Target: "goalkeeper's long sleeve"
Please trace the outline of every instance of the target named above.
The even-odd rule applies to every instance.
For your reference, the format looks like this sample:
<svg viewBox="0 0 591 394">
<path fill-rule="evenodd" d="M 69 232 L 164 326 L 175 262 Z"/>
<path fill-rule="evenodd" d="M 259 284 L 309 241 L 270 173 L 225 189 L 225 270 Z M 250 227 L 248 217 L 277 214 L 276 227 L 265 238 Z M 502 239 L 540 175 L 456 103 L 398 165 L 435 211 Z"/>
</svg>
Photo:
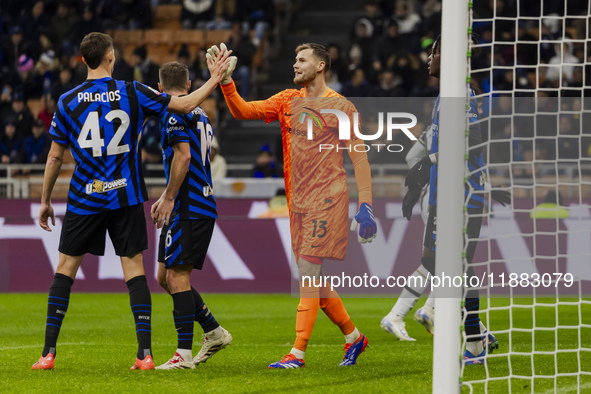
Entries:
<svg viewBox="0 0 591 394">
<path fill-rule="evenodd" d="M 227 104 L 233 117 L 237 119 L 266 119 L 264 101 L 256 101 L 246 102 L 239 94 L 233 81 L 231 83 L 224 85 L 220 85 Z"/>
<path fill-rule="evenodd" d="M 366 203 L 372 206 L 372 194 L 371 171 L 366 153 L 362 151 L 358 153 L 355 149 L 351 149 L 352 140 L 347 141 L 348 152 L 353 164 L 355 173 L 355 178 L 358 190 L 359 207 L 362 203 Z"/>
</svg>

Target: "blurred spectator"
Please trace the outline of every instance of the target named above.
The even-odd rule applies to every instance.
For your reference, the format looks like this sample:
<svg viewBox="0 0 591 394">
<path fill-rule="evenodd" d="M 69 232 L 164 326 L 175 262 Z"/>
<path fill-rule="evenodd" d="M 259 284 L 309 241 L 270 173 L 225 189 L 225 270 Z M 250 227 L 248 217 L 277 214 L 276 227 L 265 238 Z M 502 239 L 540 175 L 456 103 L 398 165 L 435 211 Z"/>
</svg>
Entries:
<svg viewBox="0 0 591 394">
<path fill-rule="evenodd" d="M 367 97 L 371 96 L 372 90 L 371 86 L 365 77 L 365 73 L 362 68 L 357 68 L 352 71 L 352 75 L 351 79 L 344 84 L 342 90 L 341 94 L 346 97 Z"/>
<path fill-rule="evenodd" d="M 47 95 L 51 94 L 52 85 L 55 77 L 55 71 L 57 63 L 55 56 L 55 52 L 52 50 L 48 50 L 42 54 L 36 66 L 36 71 L 38 74 L 43 76 L 43 95 Z"/>
<path fill-rule="evenodd" d="M 197 51 L 197 55 L 193 64 L 193 68 L 195 72 L 195 87 L 201 84 L 208 79 L 210 74 L 208 69 L 206 60 L 207 48 L 202 47 Z"/>
<path fill-rule="evenodd" d="M 407 47 L 411 52 L 416 53 L 420 50 L 420 42 L 418 34 L 421 21 L 420 16 L 412 10 L 410 3 L 405 0 L 397 0 L 393 17 L 398 26 L 398 33 L 406 42 Z"/>
<path fill-rule="evenodd" d="M 103 0 L 101 7 L 101 11 L 98 15 L 103 21 L 103 29 L 148 29 L 152 27 L 152 20 L 151 7 L 149 1 L 119 0 Z"/>
<path fill-rule="evenodd" d="M 573 42 L 570 40 L 566 40 L 559 44 L 555 44 L 555 56 L 551 58 L 546 69 L 546 79 L 553 87 L 557 88 L 561 86 L 566 86 L 574 80 L 573 76 L 575 65 L 579 63 L 579 61 L 577 57 L 573 55 Z M 562 75 L 562 85 L 560 85 L 560 79 Z"/>
<path fill-rule="evenodd" d="M 132 60 L 134 69 L 134 73 L 133 75 L 134 79 L 147 85 L 155 89 L 158 89 L 157 84 L 159 80 L 159 66 L 152 62 L 147 55 L 147 50 L 145 45 L 143 45 L 138 47 L 134 50 Z"/>
<path fill-rule="evenodd" d="M 12 96 L 13 90 L 12 86 L 8 84 L 4 84 L 1 91 L 0 96 L 0 119 L 5 119 L 9 117 L 12 111 Z"/>
<path fill-rule="evenodd" d="M 265 178 L 269 177 L 276 178 L 283 176 L 283 172 L 280 165 L 278 165 L 275 159 L 271 153 L 268 145 L 263 145 L 260 150 L 257 156 L 255 165 L 252 171 L 252 176 L 255 178 Z"/>
<path fill-rule="evenodd" d="M 264 33 L 273 27 L 274 23 L 274 5 L 273 1 L 267 0 L 242 0 L 237 2 L 236 16 L 237 14 L 243 23 L 243 31 L 245 34 L 251 30 L 249 29 L 254 29 L 253 44 L 258 47 L 261 43 L 264 37 Z"/>
<path fill-rule="evenodd" d="M 351 44 L 350 54 L 350 58 L 355 61 L 357 67 L 362 67 L 366 73 L 370 72 L 371 70 L 373 56 L 375 52 L 375 46 L 376 40 L 373 36 L 373 27 L 369 21 L 362 19 L 355 23 L 355 33 Z M 354 55 L 351 52 L 354 48 L 359 52 Z"/>
<path fill-rule="evenodd" d="M 8 118 L 5 123 L 4 128 L 4 132 L 0 141 L 0 155 L 2 164 L 16 163 L 19 159 L 19 155 L 22 145 L 22 140 L 17 137 L 16 132 L 16 120 L 13 118 Z"/>
<path fill-rule="evenodd" d="M 73 39 L 75 30 L 79 19 L 78 16 L 72 6 L 72 2 L 69 0 L 60 0 L 57 5 L 56 13 L 51 20 L 51 28 L 56 40 L 57 45 L 61 46 L 64 52 L 71 53 L 74 45 Z"/>
<path fill-rule="evenodd" d="M 92 7 L 86 6 L 83 11 L 81 18 L 76 25 L 74 35 L 74 44 L 76 48 L 78 47 L 85 35 L 86 35 L 92 32 L 102 32 L 102 28 L 103 22 Z"/>
<path fill-rule="evenodd" d="M 396 57 L 393 69 L 396 75 L 399 76 L 402 82 L 401 87 L 404 91 L 404 95 L 411 91 L 415 84 L 417 83 L 416 78 L 417 73 L 419 70 L 420 64 L 418 60 L 415 56 L 408 52 L 403 52 L 405 53 L 401 53 Z"/>
<path fill-rule="evenodd" d="M 34 64 L 33 60 L 26 55 L 22 53 L 19 57 L 17 71 L 18 69 L 18 79 L 17 86 L 20 91 L 22 91 L 25 97 L 29 98 L 31 94 L 35 95 L 36 93 L 40 94 L 41 91 L 35 93 L 35 88 L 29 78 L 32 73 L 33 68 Z"/>
<path fill-rule="evenodd" d="M 214 20 L 215 14 L 214 0 L 183 0 L 182 4 L 181 19 L 182 29 L 204 29 L 209 21 Z"/>
<path fill-rule="evenodd" d="M 51 140 L 48 133 L 46 132 L 44 122 L 38 119 L 34 121 L 32 129 L 32 134 L 25 139 L 24 145 L 21 149 L 21 163 L 32 164 L 45 164 L 51 145 Z"/>
<path fill-rule="evenodd" d="M 71 56 L 67 59 L 68 61 L 68 66 L 72 73 L 72 83 L 77 86 L 86 81 L 88 73 L 86 65 L 82 62 L 82 57 L 77 50 L 76 53 Z"/>
<path fill-rule="evenodd" d="M 53 83 L 52 90 L 52 96 L 58 97 L 72 89 L 76 86 L 72 80 L 72 70 L 68 67 L 62 67 L 59 73 L 58 79 Z"/>
<path fill-rule="evenodd" d="M 215 3 L 215 15 L 214 19 L 206 24 L 206 30 L 215 30 L 230 29 L 232 25 L 236 18 L 236 0 L 217 0 Z"/>
<path fill-rule="evenodd" d="M 227 166 L 226 161 L 222 155 L 221 157 L 219 144 L 215 136 L 214 138 L 213 136 L 210 148 L 210 163 L 211 169 L 212 179 L 224 179 L 227 175 Z"/>
<path fill-rule="evenodd" d="M 331 62 L 330 68 L 340 83 L 345 82 L 348 78 L 348 66 L 347 62 L 342 53 L 341 47 L 336 43 L 330 43 L 326 46 L 330 56 Z"/>
<path fill-rule="evenodd" d="M 557 159 L 580 159 L 580 150 L 579 146 L 580 136 L 573 125 L 574 120 L 572 115 L 561 115 L 559 123 L 558 154 Z"/>
<path fill-rule="evenodd" d="M 134 69 L 126 61 L 123 56 L 123 52 L 119 46 L 115 46 L 115 62 L 113 74 L 113 78 L 119 80 L 127 81 L 129 82 L 133 81 L 134 77 Z"/>
<path fill-rule="evenodd" d="M 186 44 L 182 44 L 177 55 L 177 61 L 182 64 L 186 65 L 188 67 L 189 75 L 189 79 L 190 81 L 194 81 L 196 76 L 195 72 L 191 64 L 190 58 L 190 54 L 188 48 Z M 192 91 L 193 90 L 193 86 L 192 85 L 190 91 Z"/>
<path fill-rule="evenodd" d="M 385 70 L 379 74 L 378 81 L 378 85 L 373 88 L 372 95 L 374 97 L 399 97 L 404 96 L 404 91 L 400 88 L 401 80 L 396 76 L 392 70 Z"/>
<path fill-rule="evenodd" d="M 13 95 L 12 100 L 12 110 L 10 116 L 14 118 L 16 122 L 16 127 L 17 137 L 22 138 L 28 137 L 31 133 L 32 124 L 34 119 L 29 109 L 25 104 L 25 101 L 23 93 L 17 90 Z"/>
<path fill-rule="evenodd" d="M 57 98 L 47 93 L 44 97 L 44 107 L 42 111 L 38 115 L 38 119 L 40 119 L 44 122 L 46 130 L 49 130 L 54 115 L 56 110 Z"/>
<path fill-rule="evenodd" d="M 232 75 L 232 77 L 237 84 L 237 89 L 242 97 L 249 97 L 249 87 L 250 83 L 251 67 L 256 50 L 255 46 L 251 40 L 249 34 L 243 34 L 241 27 L 239 23 L 234 23 L 232 27 L 232 35 L 227 43 L 229 49 L 233 50 L 233 55 L 237 56 L 237 64 L 235 70 Z"/>
<path fill-rule="evenodd" d="M 339 94 L 342 90 L 342 85 L 339 81 L 336 75 L 333 71 L 332 69 L 327 69 L 325 72 L 325 81 L 328 87 L 334 90 Z"/>
<path fill-rule="evenodd" d="M 57 55 L 55 51 L 56 50 L 55 45 L 55 38 L 50 28 L 44 30 L 40 33 L 39 40 L 40 47 L 39 49 L 41 53 L 45 53 L 51 50 L 52 51 Z"/>
<path fill-rule="evenodd" d="M 18 61 L 20 56 L 24 51 L 24 46 L 22 30 L 21 26 L 15 26 L 10 29 L 10 40 L 4 43 L 2 53 L 3 63 L 16 70 L 18 66 Z"/>
<path fill-rule="evenodd" d="M 404 0 L 397 0 L 396 3 L 393 18 L 397 23 L 399 30 L 399 34 L 409 34 L 416 33 L 418 29 L 421 19 L 417 13 L 413 11 L 409 2 Z"/>
<path fill-rule="evenodd" d="M 405 46 L 404 41 L 398 36 L 398 26 L 395 20 L 391 20 L 387 25 L 384 35 L 377 40 L 376 49 L 374 57 L 375 58 L 373 66 L 374 70 L 378 72 L 384 69 L 393 67 L 396 54 L 404 50 Z"/>
<path fill-rule="evenodd" d="M 33 4 L 32 8 L 21 17 L 19 25 L 22 27 L 24 41 L 37 42 L 42 31 L 50 26 L 50 18 L 45 12 L 45 2 L 41 0 L 36 0 Z"/>
<path fill-rule="evenodd" d="M 377 37 L 381 36 L 383 29 L 384 22 L 384 18 L 381 13 L 378 2 L 375 0 L 366 0 L 365 2 L 364 9 L 365 13 L 354 21 L 351 31 L 351 37 L 353 40 L 356 34 L 357 34 L 356 29 L 359 22 L 367 23 L 371 26 L 368 29 L 371 37 Z"/>
</svg>

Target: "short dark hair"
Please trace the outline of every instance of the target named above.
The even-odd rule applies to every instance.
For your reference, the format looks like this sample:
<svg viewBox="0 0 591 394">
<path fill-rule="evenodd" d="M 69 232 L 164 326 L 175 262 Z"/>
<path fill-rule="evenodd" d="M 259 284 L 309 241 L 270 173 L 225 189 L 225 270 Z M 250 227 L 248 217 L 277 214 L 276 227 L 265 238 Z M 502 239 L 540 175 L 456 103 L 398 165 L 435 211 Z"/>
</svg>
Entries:
<svg viewBox="0 0 591 394">
<path fill-rule="evenodd" d="M 437 49 L 442 50 L 440 49 L 441 41 L 441 34 L 439 34 L 434 43 L 433 48 L 433 54 L 434 56 L 437 51 Z"/>
<path fill-rule="evenodd" d="M 159 79 L 163 90 L 166 91 L 178 90 L 183 91 L 187 89 L 187 84 L 189 80 L 189 71 L 186 65 L 176 61 L 165 63 L 160 69 L 159 72 Z"/>
<path fill-rule="evenodd" d="M 296 56 L 300 52 L 307 49 L 311 49 L 314 56 L 325 63 L 325 70 L 330 69 L 331 65 L 330 55 L 326 47 L 323 45 L 315 43 L 305 43 L 299 45 L 295 50 Z"/>
<path fill-rule="evenodd" d="M 80 52 L 89 68 L 94 69 L 98 68 L 103 61 L 108 52 L 113 49 L 113 40 L 109 35 L 97 32 L 93 32 L 86 35 L 83 39 L 80 45 Z"/>
</svg>

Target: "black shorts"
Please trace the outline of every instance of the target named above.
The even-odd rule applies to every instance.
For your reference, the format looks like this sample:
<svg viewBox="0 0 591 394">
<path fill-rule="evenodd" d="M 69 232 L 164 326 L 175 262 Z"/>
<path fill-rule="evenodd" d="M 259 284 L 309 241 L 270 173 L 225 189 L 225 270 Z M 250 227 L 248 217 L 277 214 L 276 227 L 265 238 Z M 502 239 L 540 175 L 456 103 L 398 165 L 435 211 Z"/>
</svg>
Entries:
<svg viewBox="0 0 591 394">
<path fill-rule="evenodd" d="M 72 256 L 78 256 L 88 253 L 95 255 L 104 256 L 106 233 L 108 231 L 117 256 L 130 256 L 147 249 L 148 245 L 146 222 L 142 203 L 106 212 L 88 215 L 80 215 L 67 211 L 64 220 L 61 233 L 60 242 L 58 250 L 62 253 Z"/>
<path fill-rule="evenodd" d="M 471 262 L 474 256 L 481 228 L 483 208 L 468 208 L 468 214 L 469 216 L 467 226 L 467 235 L 470 240 L 467 248 L 466 249 L 466 257 L 469 263 Z M 429 209 L 429 216 L 426 224 L 424 242 L 424 246 L 429 250 L 434 252 L 436 248 L 437 220 L 436 207 L 430 204 Z"/>
<path fill-rule="evenodd" d="M 202 269 L 207 253 L 215 225 L 215 219 L 190 219 L 173 221 L 163 227 L 160 237 L 158 255 L 158 262 L 165 264 L 165 268 L 169 268 L 175 266 L 192 264 L 197 269 Z"/>
</svg>

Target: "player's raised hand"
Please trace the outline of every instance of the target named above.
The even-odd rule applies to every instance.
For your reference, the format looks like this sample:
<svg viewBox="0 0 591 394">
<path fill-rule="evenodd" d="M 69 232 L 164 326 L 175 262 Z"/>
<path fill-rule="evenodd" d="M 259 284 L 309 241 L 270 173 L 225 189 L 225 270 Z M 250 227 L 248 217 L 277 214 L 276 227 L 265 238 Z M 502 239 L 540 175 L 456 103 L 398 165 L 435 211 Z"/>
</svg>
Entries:
<svg viewBox="0 0 591 394">
<path fill-rule="evenodd" d="M 350 230 L 355 232 L 358 228 L 358 241 L 361 243 L 371 243 L 376 236 L 377 232 L 377 225 L 373 214 L 371 205 L 366 203 L 362 203 L 357 214 L 354 218 L 351 224 Z"/>
<path fill-rule="evenodd" d="M 225 80 L 227 72 L 233 60 L 228 57 L 233 51 L 228 51 L 224 44 L 222 50 L 219 50 L 216 45 L 209 49 L 206 55 L 206 59 L 208 68 L 210 72 L 212 79 L 216 79 L 221 82 L 221 81 Z M 234 68 L 235 66 L 235 60 L 234 62 Z"/>
<path fill-rule="evenodd" d="M 47 204 L 42 203 L 39 215 L 39 223 L 40 227 L 49 232 L 53 232 L 49 225 L 48 220 L 51 217 L 51 222 L 54 227 L 55 225 L 55 221 L 54 210 L 51 203 Z"/>
<path fill-rule="evenodd" d="M 220 82 L 224 85 L 228 84 L 232 81 L 231 76 L 236 66 L 237 60 L 237 56 L 229 56 L 230 62 L 227 70 L 223 80 Z M 221 51 L 222 51 L 227 51 L 227 46 L 222 42 L 219 49 L 216 45 L 211 46 L 207 51 L 206 58 L 211 59 L 217 57 Z"/>
<path fill-rule="evenodd" d="M 405 186 L 409 187 L 412 185 L 418 185 L 421 189 L 429 182 L 430 174 L 430 169 L 433 164 L 432 157 L 434 155 L 429 155 L 424 157 L 410 169 L 405 179 Z"/>
</svg>

